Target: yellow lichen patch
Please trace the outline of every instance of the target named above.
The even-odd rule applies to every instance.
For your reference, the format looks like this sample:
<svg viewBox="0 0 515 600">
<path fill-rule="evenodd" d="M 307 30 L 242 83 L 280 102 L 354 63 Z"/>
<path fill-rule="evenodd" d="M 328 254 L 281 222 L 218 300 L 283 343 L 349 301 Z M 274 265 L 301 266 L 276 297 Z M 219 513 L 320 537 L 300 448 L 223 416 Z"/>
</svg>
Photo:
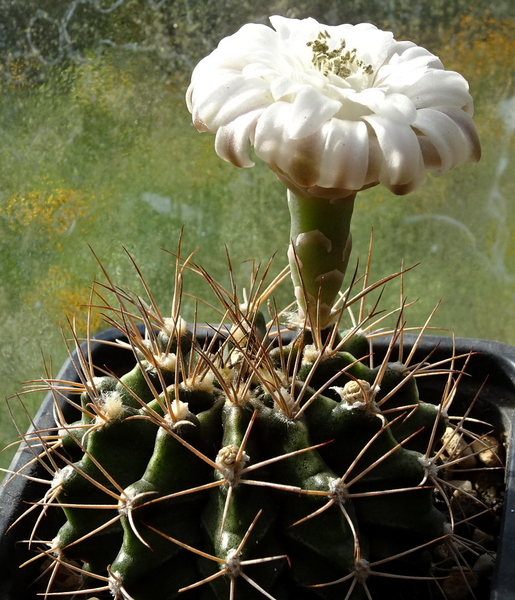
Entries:
<svg viewBox="0 0 515 600">
<path fill-rule="evenodd" d="M 27 306 L 37 306 L 43 301 L 43 308 L 49 319 L 55 319 L 55 315 L 74 322 L 77 335 L 82 336 L 86 335 L 88 327 L 88 313 L 89 311 L 89 326 L 92 333 L 102 328 L 103 318 L 99 309 L 92 308 L 88 311 L 90 300 L 90 287 L 82 285 L 68 272 L 64 268 L 53 265 L 34 287 L 32 293 L 28 294 L 26 301 Z"/>
<path fill-rule="evenodd" d="M 15 57 L 11 56 L 4 61 L 0 61 L 0 70 L 4 75 L 4 80 L 9 90 L 17 90 L 26 89 L 35 78 L 41 73 L 43 66 L 41 62 L 36 57 L 17 56 Z"/>
<path fill-rule="evenodd" d="M 513 67 L 513 57 L 515 53 L 515 22 L 510 19 L 499 19 L 492 14 L 487 12 L 480 18 L 472 13 L 462 15 L 458 31 L 453 33 L 446 41 L 444 49 L 449 51 L 446 64 L 461 71 L 472 85 L 482 83 L 484 78 L 495 79 L 499 78 L 499 71 L 507 68 L 511 71 Z M 453 64 L 449 65 L 451 60 Z"/>
<path fill-rule="evenodd" d="M 79 192 L 69 189 L 56 188 L 49 190 L 33 190 L 26 193 L 13 194 L 7 201 L 4 214 L 10 228 L 16 231 L 27 228 L 34 228 L 38 234 L 50 237 L 56 234 L 62 234 L 72 230 L 78 220 L 87 216 L 90 211 L 90 206 L 97 201 L 95 195 L 84 192 Z"/>
<path fill-rule="evenodd" d="M 143 100 L 144 96 L 141 92 L 140 86 L 143 82 L 143 75 L 138 70 L 134 69 L 128 64 L 122 68 L 113 62 L 107 60 L 100 63 L 96 61 L 85 63 L 76 71 L 76 77 L 74 85 L 75 98 L 89 106 L 92 102 L 96 107 L 109 114 L 114 115 L 118 118 L 132 118 L 135 108 L 143 117 L 149 109 Z"/>
</svg>

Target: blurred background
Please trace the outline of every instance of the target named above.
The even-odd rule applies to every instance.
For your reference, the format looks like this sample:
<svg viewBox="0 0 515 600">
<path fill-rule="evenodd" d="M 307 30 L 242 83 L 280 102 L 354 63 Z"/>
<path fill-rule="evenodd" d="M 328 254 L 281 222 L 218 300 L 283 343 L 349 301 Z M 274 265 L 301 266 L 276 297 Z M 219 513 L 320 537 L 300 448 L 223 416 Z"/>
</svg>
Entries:
<svg viewBox="0 0 515 600">
<path fill-rule="evenodd" d="M 116 284 L 141 292 L 136 272 L 125 251 L 129 252 L 141 270 L 164 314 L 169 314 L 173 287 L 173 257 L 162 249 L 176 251 L 178 236 L 184 224 L 183 253 L 198 249 L 195 257 L 215 278 L 228 285 L 226 246 L 240 286 L 248 285 L 252 259 L 266 263 L 275 251 L 274 274 L 285 265 L 289 223 L 284 189 L 263 164 L 243 171 L 225 163 L 215 155 L 213 135 L 196 133 L 183 99 L 192 69 L 223 38 L 247 22 L 267 23 L 270 13 L 297 18 L 312 16 L 326 24 L 369 22 L 428 48 L 441 58 L 446 68 L 461 72 L 470 82 L 484 157 L 478 165 L 464 165 L 441 179 L 431 178 L 420 190 L 400 199 L 380 186 L 359 194 L 353 221 L 354 247 L 350 265 L 365 263 L 370 233 L 374 229 L 373 277 L 380 279 L 404 265 L 421 264 L 405 277 L 407 299 L 419 301 L 409 312 L 408 325 L 420 325 L 441 298 L 441 305 L 432 323 L 448 335 L 494 339 L 515 345 L 515 178 L 514 157 L 515 107 L 515 5 L 512 0 L 331 0 L 292 1 L 209 0 L 0 0 L 0 448 L 17 437 L 4 399 L 21 390 L 24 381 L 56 372 L 68 353 L 59 329 L 75 318 L 79 335 L 85 335 L 92 280 L 103 278 L 92 248 Z M 28 423 L 16 398 L 9 403 L 23 431 Z M 395 307 L 398 301 L 398 285 L 385 293 L 385 307 Z M 191 295 L 203 294 L 202 282 L 192 276 L 186 283 Z M 278 306 L 292 301 L 288 281 L 278 293 Z M 33 415 L 42 395 L 23 396 L 28 410 Z M 104 328 L 99 310 L 90 317 L 93 332 Z M 183 317 L 192 319 L 194 301 L 185 297 Z M 7 465 L 13 450 L 0 454 L 0 465 Z M 200 319 L 213 319 L 215 313 L 201 308 Z"/>
</svg>

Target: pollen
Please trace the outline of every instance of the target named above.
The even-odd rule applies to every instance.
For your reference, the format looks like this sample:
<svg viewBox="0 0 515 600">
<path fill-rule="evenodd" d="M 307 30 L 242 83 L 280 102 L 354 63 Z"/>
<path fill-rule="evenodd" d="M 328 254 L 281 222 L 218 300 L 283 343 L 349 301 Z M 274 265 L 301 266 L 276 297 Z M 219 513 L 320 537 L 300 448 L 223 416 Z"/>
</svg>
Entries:
<svg viewBox="0 0 515 600">
<path fill-rule="evenodd" d="M 342 78 L 346 78 L 359 71 L 367 75 L 373 75 L 373 70 L 372 65 L 366 63 L 357 57 L 357 52 L 356 47 L 348 51 L 345 39 L 341 39 L 339 45 L 331 51 L 328 42 L 331 37 L 327 31 L 319 32 L 317 39 L 313 41 L 307 42 L 307 46 L 311 48 L 313 53 L 312 62 L 316 69 L 320 71 L 325 75 L 332 73 Z"/>
</svg>

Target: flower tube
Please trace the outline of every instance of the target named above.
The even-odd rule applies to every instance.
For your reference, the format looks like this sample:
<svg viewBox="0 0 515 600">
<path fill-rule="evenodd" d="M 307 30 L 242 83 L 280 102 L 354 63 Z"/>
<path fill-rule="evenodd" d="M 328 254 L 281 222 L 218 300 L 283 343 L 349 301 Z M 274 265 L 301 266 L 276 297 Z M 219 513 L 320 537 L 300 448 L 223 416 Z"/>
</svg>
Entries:
<svg viewBox="0 0 515 600">
<path fill-rule="evenodd" d="M 221 158 L 239 167 L 253 167 L 250 147 L 256 157 L 265 162 L 287 188 L 292 225 L 289 258 L 301 316 L 310 315 L 311 326 L 325 327 L 334 315 L 332 309 L 342 282 L 350 251 L 350 222 L 355 195 L 360 190 L 381 184 L 397 195 L 407 194 L 423 184 L 427 170 L 438 176 L 467 161 L 477 162 L 480 157 L 480 143 L 472 117 L 473 105 L 466 80 L 456 72 L 446 70 L 435 55 L 409 41 L 396 41 L 392 33 L 383 31 L 370 24 L 326 26 L 311 18 L 301 20 L 271 16 L 272 28 L 261 24 L 247 24 L 234 34 L 222 40 L 216 49 L 196 66 L 185 98 L 197 130 L 215 133 L 215 149 Z"/>
</svg>

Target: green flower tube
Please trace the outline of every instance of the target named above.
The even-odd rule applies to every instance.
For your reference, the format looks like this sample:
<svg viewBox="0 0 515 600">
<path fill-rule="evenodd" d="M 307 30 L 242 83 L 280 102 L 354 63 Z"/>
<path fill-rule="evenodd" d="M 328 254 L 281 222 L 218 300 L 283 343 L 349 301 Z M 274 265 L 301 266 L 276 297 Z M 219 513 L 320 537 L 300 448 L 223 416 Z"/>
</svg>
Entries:
<svg viewBox="0 0 515 600">
<path fill-rule="evenodd" d="M 339 199 L 330 199 L 307 197 L 298 197 L 288 190 L 288 204 L 291 218 L 290 241 L 288 255 L 295 294 L 301 318 L 307 317 L 309 326 L 315 329 L 322 329 L 329 324 L 333 313 L 332 309 L 342 285 L 351 250 L 350 224 L 354 205 L 355 194 Z"/>
</svg>

